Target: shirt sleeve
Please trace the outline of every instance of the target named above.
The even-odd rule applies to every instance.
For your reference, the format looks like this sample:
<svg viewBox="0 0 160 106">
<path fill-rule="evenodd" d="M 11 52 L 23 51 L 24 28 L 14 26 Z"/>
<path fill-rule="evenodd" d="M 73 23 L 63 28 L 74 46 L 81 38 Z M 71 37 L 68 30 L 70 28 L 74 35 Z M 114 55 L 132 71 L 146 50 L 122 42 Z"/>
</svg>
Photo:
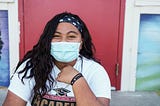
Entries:
<svg viewBox="0 0 160 106">
<path fill-rule="evenodd" d="M 19 75 L 18 74 L 18 70 L 19 72 L 22 68 L 23 69 L 24 64 L 22 64 L 17 71 L 13 76 L 10 81 L 10 86 L 9 84 L 8 90 L 15 94 L 21 98 L 25 101 L 27 102 L 30 101 L 32 95 L 33 83 L 34 85 L 33 81 L 34 83 L 33 77 L 32 79 L 30 78 L 26 79 L 25 77 L 23 81 L 25 82 L 23 83 L 21 80 L 21 79 L 23 75 L 23 73 Z"/>
<path fill-rule="evenodd" d="M 97 98 L 98 97 L 104 97 L 110 99 L 111 99 L 111 89 L 110 80 L 108 75 L 106 71 L 102 66 L 98 64 L 99 65 L 94 66 L 96 67 L 93 66 L 92 68 L 90 67 L 92 71 L 92 73 L 90 70 L 90 76 L 89 74 L 90 78 L 87 80 L 89 80 L 88 83 L 91 89 Z"/>
</svg>

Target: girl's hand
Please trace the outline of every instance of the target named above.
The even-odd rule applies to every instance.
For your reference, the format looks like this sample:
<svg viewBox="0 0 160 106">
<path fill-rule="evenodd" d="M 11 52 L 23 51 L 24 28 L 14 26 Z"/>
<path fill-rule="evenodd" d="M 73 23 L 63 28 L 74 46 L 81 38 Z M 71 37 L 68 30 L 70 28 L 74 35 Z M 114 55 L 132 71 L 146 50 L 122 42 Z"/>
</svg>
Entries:
<svg viewBox="0 0 160 106">
<path fill-rule="evenodd" d="M 71 83 L 71 81 L 75 75 L 77 75 L 79 72 L 71 66 L 69 65 L 65 66 L 65 67 L 61 69 L 61 71 L 58 75 L 56 79 L 58 80 L 56 81 L 63 82 L 69 84 Z"/>
</svg>

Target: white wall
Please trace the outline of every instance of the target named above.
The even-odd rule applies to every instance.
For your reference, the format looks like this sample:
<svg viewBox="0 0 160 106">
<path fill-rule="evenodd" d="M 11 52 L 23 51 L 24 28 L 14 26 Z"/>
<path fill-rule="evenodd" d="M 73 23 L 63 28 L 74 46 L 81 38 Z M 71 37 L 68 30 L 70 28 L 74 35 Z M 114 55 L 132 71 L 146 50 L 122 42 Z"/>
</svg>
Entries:
<svg viewBox="0 0 160 106">
<path fill-rule="evenodd" d="M 122 74 L 121 87 L 121 91 L 135 91 L 136 76 L 137 58 L 138 43 L 139 27 L 140 14 L 142 13 L 151 14 L 160 14 L 160 0 L 126 0 L 125 20 L 124 30 L 124 34 L 123 51 L 122 68 Z"/>
<path fill-rule="evenodd" d="M 19 29 L 18 14 L 18 0 L 0 0 L 0 10 L 8 10 L 8 27 L 9 31 L 8 29 L 9 33 L 9 50 L 10 56 L 9 54 L 10 62 L 10 74 L 11 76 L 14 71 L 15 67 L 19 60 L 19 38 L 20 40 L 19 35 Z"/>
</svg>

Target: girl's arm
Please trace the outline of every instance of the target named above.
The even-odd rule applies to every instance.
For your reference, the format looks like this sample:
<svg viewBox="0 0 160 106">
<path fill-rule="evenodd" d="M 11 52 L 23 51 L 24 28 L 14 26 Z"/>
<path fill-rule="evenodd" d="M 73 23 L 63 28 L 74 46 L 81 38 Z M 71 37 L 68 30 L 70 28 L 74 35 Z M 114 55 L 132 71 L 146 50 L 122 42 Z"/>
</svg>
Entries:
<svg viewBox="0 0 160 106">
<path fill-rule="evenodd" d="M 27 102 L 22 99 L 21 98 L 10 91 L 8 89 L 8 92 L 5 100 L 2 106 L 26 106 Z"/>
<path fill-rule="evenodd" d="M 106 98 L 100 97 L 96 97 L 91 90 L 88 85 L 86 81 L 82 76 L 81 78 L 80 78 L 74 83 L 72 87 L 73 87 L 73 90 L 75 95 L 77 106 L 109 106 L 110 101 L 111 100 Z"/>
<path fill-rule="evenodd" d="M 110 99 L 102 97 L 96 97 L 92 91 L 91 90 L 87 82 L 84 77 L 81 77 L 77 80 L 76 80 L 72 87 L 73 89 L 74 94 L 76 99 L 76 102 L 77 106 L 109 106 Z M 61 82 L 70 83 L 74 76 L 78 74 L 79 72 L 73 68 L 74 67 L 67 65 L 69 66 L 64 67 L 58 75 L 57 80 Z"/>
</svg>

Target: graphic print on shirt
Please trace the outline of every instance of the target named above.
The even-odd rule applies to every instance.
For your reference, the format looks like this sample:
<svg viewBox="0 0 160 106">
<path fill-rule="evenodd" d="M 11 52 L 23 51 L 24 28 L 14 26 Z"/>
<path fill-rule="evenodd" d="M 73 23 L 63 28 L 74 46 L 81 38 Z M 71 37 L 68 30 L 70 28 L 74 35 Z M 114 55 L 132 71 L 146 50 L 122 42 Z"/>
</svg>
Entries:
<svg viewBox="0 0 160 106">
<path fill-rule="evenodd" d="M 49 93 L 43 96 L 43 97 L 39 95 L 35 96 L 34 97 L 32 101 L 32 106 L 76 106 L 75 97 L 71 97 L 67 96 L 67 93 L 71 92 L 71 91 L 65 88 L 55 88 L 51 91 L 53 92 L 50 94 Z"/>
<path fill-rule="evenodd" d="M 64 88 L 55 88 L 57 89 L 53 89 L 56 93 L 57 96 L 67 96 L 67 93 L 72 92 Z"/>
<path fill-rule="evenodd" d="M 47 94 L 42 97 L 40 95 L 34 96 L 32 103 L 32 106 L 76 106 L 75 97 L 69 97 L 65 95 L 62 96 L 54 95 Z"/>
</svg>

